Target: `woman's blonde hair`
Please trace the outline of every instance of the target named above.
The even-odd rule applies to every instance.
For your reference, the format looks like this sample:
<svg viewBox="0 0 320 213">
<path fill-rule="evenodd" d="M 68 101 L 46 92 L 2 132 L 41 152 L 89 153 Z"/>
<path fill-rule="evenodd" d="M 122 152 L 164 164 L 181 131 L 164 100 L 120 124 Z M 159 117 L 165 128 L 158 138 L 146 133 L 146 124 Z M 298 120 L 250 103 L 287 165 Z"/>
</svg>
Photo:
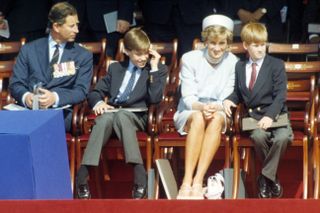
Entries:
<svg viewBox="0 0 320 213">
<path fill-rule="evenodd" d="M 221 38 L 226 36 L 228 45 L 229 44 L 231 44 L 233 39 L 233 32 L 232 32 L 225 27 L 216 25 L 212 26 L 210 26 L 204 29 L 201 34 L 203 43 L 204 42 L 206 41 L 210 41 L 216 39 Z"/>
<path fill-rule="evenodd" d="M 267 30 L 264 24 L 254 22 L 250 22 L 244 26 L 243 27 L 241 31 L 241 40 L 247 44 L 256 43 L 263 43 L 267 42 L 268 38 L 268 35 Z"/>
</svg>

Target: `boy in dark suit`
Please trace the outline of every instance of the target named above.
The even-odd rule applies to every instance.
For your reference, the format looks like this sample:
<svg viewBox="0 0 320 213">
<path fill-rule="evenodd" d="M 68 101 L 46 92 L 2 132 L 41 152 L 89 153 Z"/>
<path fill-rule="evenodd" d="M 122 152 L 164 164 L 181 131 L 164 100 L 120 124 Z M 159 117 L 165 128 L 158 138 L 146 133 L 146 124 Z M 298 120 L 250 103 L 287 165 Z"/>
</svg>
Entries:
<svg viewBox="0 0 320 213">
<path fill-rule="evenodd" d="M 88 166 L 98 166 L 101 150 L 108 140 L 114 131 L 117 137 L 123 142 L 126 162 L 134 166 L 134 185 L 132 193 L 132 197 L 136 199 L 144 198 L 146 194 L 147 180 L 145 171 L 136 135 L 136 131 L 146 130 L 147 118 L 147 112 L 131 112 L 124 110 L 120 110 L 116 112 L 108 112 L 108 110 L 117 107 L 144 108 L 151 104 L 159 103 L 162 99 L 167 73 L 167 66 L 159 64 L 160 56 L 156 51 L 150 48 L 150 42 L 148 36 L 139 28 L 133 28 L 125 34 L 124 39 L 125 53 L 129 58 L 129 62 L 121 63 L 116 62 L 111 64 L 108 70 L 108 74 L 98 82 L 95 88 L 88 96 L 88 101 L 95 114 L 100 116 L 96 118 L 82 161 L 82 164 L 77 175 L 77 194 L 78 198 L 85 199 L 90 198 L 90 193 L 87 182 L 88 172 Z"/>
<path fill-rule="evenodd" d="M 241 37 L 244 47 L 249 53 L 249 60 L 245 61 L 239 61 L 236 65 L 236 79 L 234 92 L 223 102 L 225 110 L 229 117 L 231 113 L 230 107 L 235 107 L 239 102 L 243 102 L 248 112 L 248 116 L 258 120 L 258 128 L 251 131 L 249 136 L 253 141 L 255 146 L 255 150 L 262 162 L 262 172 L 258 179 L 259 192 L 258 196 L 261 198 L 282 197 L 283 190 L 277 177 L 277 169 L 281 156 L 286 149 L 287 145 L 292 139 L 292 130 L 289 124 L 285 126 L 274 128 L 269 128 L 279 115 L 287 113 L 286 101 L 287 81 L 285 69 L 283 61 L 270 56 L 266 54 L 267 31 L 264 25 L 259 23 L 249 23 L 244 26 L 241 32 Z"/>
</svg>

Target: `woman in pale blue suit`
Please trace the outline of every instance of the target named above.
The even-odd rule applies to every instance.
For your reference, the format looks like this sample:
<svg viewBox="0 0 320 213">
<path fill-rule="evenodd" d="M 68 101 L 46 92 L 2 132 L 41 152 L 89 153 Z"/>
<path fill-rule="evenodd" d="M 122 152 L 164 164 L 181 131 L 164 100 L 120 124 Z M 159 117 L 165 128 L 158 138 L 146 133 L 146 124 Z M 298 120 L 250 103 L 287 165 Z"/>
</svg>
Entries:
<svg viewBox="0 0 320 213">
<path fill-rule="evenodd" d="M 233 21 L 226 16 L 218 15 L 210 15 L 203 20 L 203 30 L 202 34 L 203 40 L 206 46 L 204 49 L 190 51 L 182 56 L 182 66 L 180 75 L 182 96 L 179 102 L 177 111 L 174 116 L 175 125 L 180 134 L 187 134 L 186 142 L 185 161 L 185 173 L 182 185 L 180 188 L 177 199 L 204 199 L 202 186 L 204 177 L 213 158 L 219 146 L 221 137 L 221 132 L 225 131 L 226 116 L 223 110 L 222 102 L 227 96 L 233 92 L 235 77 L 235 65 L 238 59 L 235 55 L 228 51 L 230 43 L 232 42 Z"/>
</svg>

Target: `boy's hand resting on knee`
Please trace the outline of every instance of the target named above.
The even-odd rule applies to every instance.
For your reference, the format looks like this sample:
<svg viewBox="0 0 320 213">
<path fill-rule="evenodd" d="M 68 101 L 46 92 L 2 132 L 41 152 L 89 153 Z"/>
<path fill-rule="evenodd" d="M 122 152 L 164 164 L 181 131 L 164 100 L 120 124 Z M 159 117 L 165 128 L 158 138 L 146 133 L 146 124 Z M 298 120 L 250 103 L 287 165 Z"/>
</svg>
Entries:
<svg viewBox="0 0 320 213">
<path fill-rule="evenodd" d="M 271 127 L 272 123 L 273 123 L 273 121 L 270 117 L 264 116 L 258 123 L 258 127 L 265 130 Z"/>
<path fill-rule="evenodd" d="M 102 101 L 103 102 L 101 102 L 94 106 L 93 110 L 95 114 L 95 115 L 99 115 L 104 113 L 105 112 L 109 109 L 114 109 L 114 107 Z"/>
</svg>

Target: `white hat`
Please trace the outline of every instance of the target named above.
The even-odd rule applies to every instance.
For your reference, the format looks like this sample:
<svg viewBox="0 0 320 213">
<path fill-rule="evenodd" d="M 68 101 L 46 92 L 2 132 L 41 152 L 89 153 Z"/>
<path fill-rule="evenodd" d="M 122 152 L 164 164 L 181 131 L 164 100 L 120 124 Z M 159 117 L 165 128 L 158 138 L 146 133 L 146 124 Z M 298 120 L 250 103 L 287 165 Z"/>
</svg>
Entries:
<svg viewBox="0 0 320 213">
<path fill-rule="evenodd" d="M 226 28 L 232 32 L 234 27 L 234 25 L 233 20 L 228 17 L 223 15 L 219 15 L 215 14 L 216 15 L 210 15 L 205 18 L 204 19 L 202 23 L 202 30 L 203 30 L 209 26 L 218 25 L 218 26 L 222 26 Z"/>
</svg>

